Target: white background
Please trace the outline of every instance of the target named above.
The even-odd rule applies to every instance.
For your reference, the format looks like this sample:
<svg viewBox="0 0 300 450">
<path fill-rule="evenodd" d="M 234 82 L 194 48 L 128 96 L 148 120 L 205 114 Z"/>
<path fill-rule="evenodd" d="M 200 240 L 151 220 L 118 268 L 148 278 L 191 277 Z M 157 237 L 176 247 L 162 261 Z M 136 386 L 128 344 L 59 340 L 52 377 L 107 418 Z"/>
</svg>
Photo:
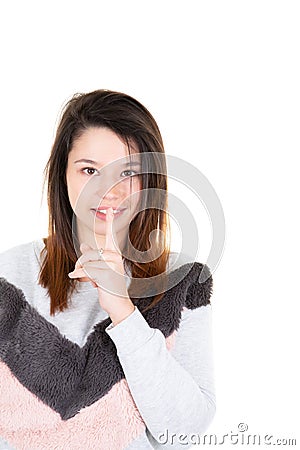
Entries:
<svg viewBox="0 0 300 450">
<path fill-rule="evenodd" d="M 299 51 L 299 3 L 295 1 L 105 1 L 40 2 L 28 0 L 1 2 L 0 19 L 1 47 L 1 218 L 0 251 L 48 235 L 45 196 L 42 204 L 42 173 L 50 152 L 60 111 L 63 105 L 74 93 L 103 88 L 122 91 L 137 98 L 151 111 L 158 123 L 164 138 L 166 153 L 183 158 L 198 168 L 208 179 L 216 191 L 223 207 L 226 221 L 226 246 L 220 263 L 214 272 L 213 319 L 217 414 L 207 433 L 216 433 L 220 441 L 224 433 L 238 433 L 238 423 L 248 423 L 248 434 L 272 435 L 277 438 L 298 437 L 299 419 L 299 336 L 296 331 L 299 326 L 299 161 Z M 201 204 L 188 203 L 198 220 L 204 250 L 209 249 L 210 230 L 208 218 L 201 214 Z M 221 448 L 234 448 L 232 444 Z"/>
</svg>

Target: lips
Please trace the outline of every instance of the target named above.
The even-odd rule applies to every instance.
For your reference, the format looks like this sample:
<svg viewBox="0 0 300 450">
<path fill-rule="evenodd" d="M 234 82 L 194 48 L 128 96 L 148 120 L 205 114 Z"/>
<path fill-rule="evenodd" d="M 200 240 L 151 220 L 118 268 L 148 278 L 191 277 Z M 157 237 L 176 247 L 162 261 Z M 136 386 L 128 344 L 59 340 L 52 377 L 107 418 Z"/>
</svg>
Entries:
<svg viewBox="0 0 300 450">
<path fill-rule="evenodd" d="M 108 209 L 111 208 L 111 206 L 101 206 L 101 208 L 92 208 L 92 210 L 99 213 L 106 214 Z M 117 214 L 124 211 L 127 208 L 120 208 L 112 207 L 113 208 L 113 213 L 116 214 Z"/>
<path fill-rule="evenodd" d="M 95 209 L 91 209 L 92 212 L 96 217 L 97 218 L 103 221 L 106 221 L 107 215 L 107 210 L 111 207 L 102 207 L 100 208 Z M 113 207 L 113 215 L 114 219 L 116 219 L 121 216 L 126 209 L 127 208 L 122 208 L 118 209 Z"/>
</svg>

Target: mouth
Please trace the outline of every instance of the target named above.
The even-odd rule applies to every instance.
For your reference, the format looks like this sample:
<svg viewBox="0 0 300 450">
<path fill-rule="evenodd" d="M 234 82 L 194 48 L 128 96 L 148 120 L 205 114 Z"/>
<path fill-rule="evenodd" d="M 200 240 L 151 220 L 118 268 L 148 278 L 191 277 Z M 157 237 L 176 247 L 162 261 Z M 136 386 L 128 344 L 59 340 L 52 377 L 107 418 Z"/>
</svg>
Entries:
<svg viewBox="0 0 300 450">
<path fill-rule="evenodd" d="M 98 208 L 100 209 L 91 209 L 91 210 L 95 216 L 101 220 L 106 220 L 107 210 L 108 209 L 102 209 Z M 122 213 L 127 209 L 125 208 L 122 208 L 118 209 L 113 209 L 114 218 L 116 218 L 122 215 Z"/>
</svg>

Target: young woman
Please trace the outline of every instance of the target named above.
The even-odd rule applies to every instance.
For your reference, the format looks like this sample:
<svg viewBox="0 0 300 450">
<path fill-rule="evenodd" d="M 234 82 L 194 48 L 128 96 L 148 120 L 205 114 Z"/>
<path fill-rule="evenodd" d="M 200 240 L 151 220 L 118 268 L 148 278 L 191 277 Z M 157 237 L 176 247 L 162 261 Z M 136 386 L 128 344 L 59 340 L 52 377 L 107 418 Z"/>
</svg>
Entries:
<svg viewBox="0 0 300 450">
<path fill-rule="evenodd" d="M 180 263 L 180 255 L 170 252 L 166 163 L 162 139 L 156 121 L 144 106 L 128 95 L 108 90 L 98 90 L 90 93 L 75 95 L 67 104 L 63 112 L 45 172 L 47 181 L 49 217 L 48 237 L 13 247 L 0 255 L 0 435 L 4 449 L 121 449 L 182 448 L 207 429 L 215 414 L 215 395 L 213 371 L 211 313 L 212 276 L 207 266 L 195 261 Z M 199 282 L 199 276 L 206 272 L 205 282 Z"/>
</svg>

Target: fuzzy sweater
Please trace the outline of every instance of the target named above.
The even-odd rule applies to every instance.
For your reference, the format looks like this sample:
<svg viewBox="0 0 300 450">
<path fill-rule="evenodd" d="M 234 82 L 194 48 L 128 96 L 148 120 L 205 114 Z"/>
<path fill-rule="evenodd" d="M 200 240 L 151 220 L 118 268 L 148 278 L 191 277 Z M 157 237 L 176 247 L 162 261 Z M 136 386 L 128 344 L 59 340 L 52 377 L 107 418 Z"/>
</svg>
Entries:
<svg viewBox="0 0 300 450">
<path fill-rule="evenodd" d="M 50 317 L 50 301 L 46 290 L 37 283 L 40 266 L 40 252 L 44 245 L 41 239 L 11 248 L 0 255 L 0 449 L 49 450 L 103 449 L 108 450 L 186 449 L 191 434 L 201 434 L 207 429 L 215 414 L 215 400 L 211 312 L 212 277 L 207 266 L 197 262 L 186 262 L 170 267 L 176 254 L 171 254 L 169 264 L 171 276 L 179 276 L 178 284 L 173 283 L 156 306 L 142 314 L 142 309 L 151 302 L 152 297 L 145 297 L 135 302 L 135 311 L 114 327 L 109 316 L 99 305 L 97 289 L 89 282 L 78 282 L 78 289 L 73 295 L 70 308 Z M 203 284 L 198 281 L 202 270 L 210 275 Z"/>
</svg>

